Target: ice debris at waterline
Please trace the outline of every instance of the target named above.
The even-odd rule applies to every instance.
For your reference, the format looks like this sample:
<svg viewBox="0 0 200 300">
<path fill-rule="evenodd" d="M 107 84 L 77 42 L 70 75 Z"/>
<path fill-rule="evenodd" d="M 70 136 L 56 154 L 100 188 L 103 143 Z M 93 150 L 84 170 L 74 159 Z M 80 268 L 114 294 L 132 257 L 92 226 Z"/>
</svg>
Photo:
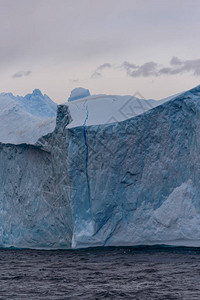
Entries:
<svg viewBox="0 0 200 300">
<path fill-rule="evenodd" d="M 22 145 L 0 144 L 0 247 L 39 248 L 75 248 L 97 246 L 141 245 L 158 244 L 200 246 L 200 140 L 200 86 L 193 89 L 178 96 L 165 103 L 137 116 L 122 122 L 103 125 L 88 126 L 81 126 L 74 128 L 66 128 L 72 121 L 69 110 L 67 105 L 58 106 L 56 127 L 54 131 L 41 138 L 34 145 L 20 144 Z"/>
</svg>

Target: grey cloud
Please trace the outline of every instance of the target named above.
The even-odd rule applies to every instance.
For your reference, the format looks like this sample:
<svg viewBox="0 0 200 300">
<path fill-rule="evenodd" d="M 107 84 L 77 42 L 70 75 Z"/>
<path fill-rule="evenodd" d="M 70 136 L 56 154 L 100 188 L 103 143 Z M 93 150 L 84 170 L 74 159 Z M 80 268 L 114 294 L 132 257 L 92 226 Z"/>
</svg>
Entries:
<svg viewBox="0 0 200 300">
<path fill-rule="evenodd" d="M 154 76 L 158 76 L 158 64 L 154 62 L 150 62 L 144 63 L 144 64 L 140 66 L 136 66 L 135 64 L 127 63 L 129 62 L 124 62 L 122 65 L 122 67 L 126 70 L 127 74 L 128 75 L 132 77 L 139 77 L 144 76 L 142 77 Z"/>
<path fill-rule="evenodd" d="M 128 70 L 133 69 L 137 69 L 139 66 L 136 65 L 126 61 L 122 64 L 122 68 L 123 67 Z"/>
<path fill-rule="evenodd" d="M 167 75 L 173 75 L 180 74 L 184 72 L 185 72 L 187 71 L 183 69 L 185 68 L 180 67 L 176 68 L 164 67 L 165 68 L 161 68 L 159 71 L 159 75 L 164 75 L 162 74 Z"/>
<path fill-rule="evenodd" d="M 170 62 L 171 65 L 181 65 L 182 63 L 182 61 L 178 58 L 174 56 L 174 58 L 173 56 Z"/>
<path fill-rule="evenodd" d="M 162 74 L 166 74 L 170 75 L 186 73 L 186 72 L 190 72 L 195 76 L 200 76 L 200 59 L 192 60 L 180 60 L 179 58 L 175 57 L 174 56 L 171 60 L 170 65 L 171 63 L 172 67 L 164 68 L 160 69 L 159 73 L 162 75 Z"/>
<path fill-rule="evenodd" d="M 137 65 L 132 63 L 126 62 L 122 64 L 121 68 L 125 70 L 128 76 L 135 77 L 144 77 L 155 76 L 153 77 L 164 75 L 173 75 L 192 72 L 191 73 L 195 76 L 200 76 L 200 59 L 192 60 L 181 60 L 177 57 L 172 57 L 171 61 L 170 62 L 170 66 L 160 66 L 158 63 L 154 62 L 147 62 L 141 65 Z"/>
<path fill-rule="evenodd" d="M 93 78 L 93 79 L 102 77 L 101 71 L 103 71 L 105 69 L 112 68 L 112 65 L 109 63 L 105 63 L 97 67 L 93 74 L 92 73 L 91 78 Z"/>
<path fill-rule="evenodd" d="M 102 77 L 102 74 L 99 72 L 95 71 L 91 76 L 92 79 L 94 79 Z"/>
<path fill-rule="evenodd" d="M 111 68 L 113 66 L 109 63 L 105 63 L 101 65 L 95 70 L 99 71 L 103 71 L 102 70 L 107 68 Z"/>
<path fill-rule="evenodd" d="M 12 75 L 12 78 L 19 78 L 29 76 L 31 73 L 31 71 L 20 71 Z"/>
<path fill-rule="evenodd" d="M 185 73 L 192 73 L 192 75 L 196 76 L 200 76 L 200 59 L 192 60 L 182 60 L 177 57 L 174 56 L 170 61 L 168 66 L 163 66 L 153 61 L 147 62 L 141 65 L 137 65 L 137 64 L 126 61 L 116 68 L 112 64 L 108 63 L 103 64 L 96 68 L 95 72 L 92 74 L 91 78 L 98 78 L 102 77 L 102 75 L 101 71 L 105 69 L 106 68 L 113 68 L 113 70 L 125 70 L 127 75 L 128 76 L 136 78 L 139 77 L 148 77 L 152 76 L 155 77 L 163 75 L 175 75 Z"/>
</svg>

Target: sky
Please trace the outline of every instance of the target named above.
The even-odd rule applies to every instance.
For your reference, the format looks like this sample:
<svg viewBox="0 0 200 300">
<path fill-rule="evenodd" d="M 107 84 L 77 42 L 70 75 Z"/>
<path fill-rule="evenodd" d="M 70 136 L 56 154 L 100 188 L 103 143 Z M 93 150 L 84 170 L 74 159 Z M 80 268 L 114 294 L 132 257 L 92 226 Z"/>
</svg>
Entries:
<svg viewBox="0 0 200 300">
<path fill-rule="evenodd" d="M 15 95 L 24 95 L 37 88 L 58 103 L 62 103 L 67 100 L 72 89 L 76 87 L 83 87 L 89 89 L 91 94 L 104 94 L 135 95 L 139 93 L 145 98 L 160 99 L 189 89 L 200 84 L 200 0 L 195 0 L 0 0 L 0 92 L 11 92 Z"/>
</svg>

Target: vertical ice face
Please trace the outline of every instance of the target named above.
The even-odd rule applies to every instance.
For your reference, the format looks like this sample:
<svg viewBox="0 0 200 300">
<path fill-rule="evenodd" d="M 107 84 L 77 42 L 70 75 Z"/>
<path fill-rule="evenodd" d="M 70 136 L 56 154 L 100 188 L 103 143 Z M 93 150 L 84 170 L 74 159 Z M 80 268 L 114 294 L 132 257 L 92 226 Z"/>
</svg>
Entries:
<svg viewBox="0 0 200 300">
<path fill-rule="evenodd" d="M 198 181 L 199 175 L 199 160 L 198 153 L 200 147 L 198 133 L 200 129 L 199 123 L 200 113 L 200 87 L 196 88 L 168 102 L 134 118 L 118 123 L 101 126 L 78 127 L 69 129 L 70 149 L 70 176 L 72 185 L 78 191 L 73 201 L 74 230 L 73 241 L 73 247 L 120 245 L 156 244 L 200 245 L 200 224 L 199 185 Z M 89 182 L 90 200 L 88 201 L 87 186 Z M 84 139 L 85 132 L 87 136 L 87 146 Z M 87 173 L 84 165 L 87 158 Z"/>
<path fill-rule="evenodd" d="M 37 248 L 53 249 L 58 248 L 71 248 L 73 230 L 73 224 L 70 200 L 73 195 L 73 191 L 71 188 L 68 173 L 68 144 L 67 133 L 64 129 L 67 124 L 71 121 L 67 106 L 63 107 L 60 106 L 58 110 L 57 125 L 55 132 L 41 138 L 35 146 L 23 144 L 18 146 L 12 145 L 0 144 L 0 247 Z"/>
<path fill-rule="evenodd" d="M 152 244 L 200 245 L 200 186 L 199 182 L 200 174 L 200 161 L 199 157 L 200 147 L 200 86 L 157 107 L 135 117 L 121 122 L 103 125 L 87 126 L 87 114 L 83 125 L 75 128 L 67 128 L 72 120 L 69 109 L 66 105 L 58 106 L 57 119 L 57 124 L 54 132 L 43 137 L 34 145 L 10 145 L 0 144 L 0 246 L 5 247 L 13 246 L 18 247 L 43 248 L 74 248 L 96 246 Z"/>
</svg>

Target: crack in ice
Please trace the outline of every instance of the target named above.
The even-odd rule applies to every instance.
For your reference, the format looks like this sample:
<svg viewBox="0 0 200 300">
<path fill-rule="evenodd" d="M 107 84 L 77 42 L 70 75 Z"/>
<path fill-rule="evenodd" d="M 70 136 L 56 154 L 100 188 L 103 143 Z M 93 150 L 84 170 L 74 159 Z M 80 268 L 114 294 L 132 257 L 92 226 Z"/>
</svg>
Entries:
<svg viewBox="0 0 200 300">
<path fill-rule="evenodd" d="M 87 185 L 88 191 L 89 205 L 90 203 L 90 186 L 89 182 L 88 167 L 88 147 L 87 138 L 86 127 L 86 123 L 88 119 L 89 116 L 88 107 L 89 106 L 85 105 L 86 113 L 86 117 L 83 125 L 84 131 L 84 137 L 86 149 L 86 156 L 85 167 L 86 173 Z"/>
</svg>

